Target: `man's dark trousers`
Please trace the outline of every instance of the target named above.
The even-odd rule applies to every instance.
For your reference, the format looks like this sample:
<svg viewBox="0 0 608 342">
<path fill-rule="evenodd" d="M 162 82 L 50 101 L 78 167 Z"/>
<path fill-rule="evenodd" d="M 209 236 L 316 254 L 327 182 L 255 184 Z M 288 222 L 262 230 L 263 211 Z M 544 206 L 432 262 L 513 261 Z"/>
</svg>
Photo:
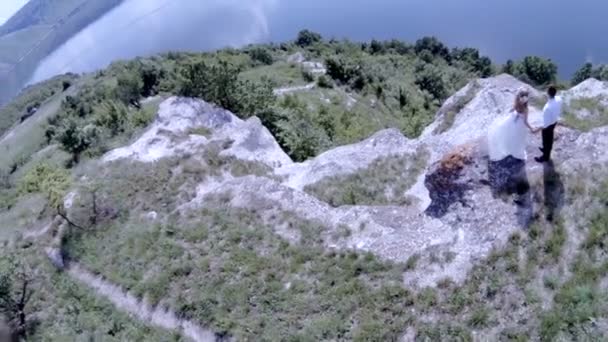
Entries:
<svg viewBox="0 0 608 342">
<path fill-rule="evenodd" d="M 552 124 L 542 130 L 543 153 L 543 157 L 542 158 L 546 161 L 552 160 L 551 159 L 551 154 L 553 146 L 554 140 L 554 132 L 556 125 L 557 124 Z"/>
</svg>

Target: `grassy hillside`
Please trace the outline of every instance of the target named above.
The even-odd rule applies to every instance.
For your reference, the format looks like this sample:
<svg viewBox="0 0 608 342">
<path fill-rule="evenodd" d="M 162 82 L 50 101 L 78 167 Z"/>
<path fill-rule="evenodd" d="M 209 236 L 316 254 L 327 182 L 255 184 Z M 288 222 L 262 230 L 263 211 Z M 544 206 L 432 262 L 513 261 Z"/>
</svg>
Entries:
<svg viewBox="0 0 608 342">
<path fill-rule="evenodd" d="M 400 339 L 408 326 L 416 327 L 417 339 L 425 341 L 474 341 L 480 331 L 496 331 L 504 341 L 600 339 L 604 336 L 593 319 L 606 316 L 605 277 L 608 261 L 603 248 L 608 242 L 605 229 L 608 218 L 602 206 L 608 199 L 608 185 L 603 182 L 580 183 L 568 179 L 567 200 L 584 197 L 588 208 L 600 205 L 577 230 L 577 237 L 568 237 L 560 221 L 555 225 L 540 219 L 527 234 L 514 234 L 505 248 L 494 251 L 488 260 L 481 262 L 460 286 L 445 278 L 437 288 L 404 288 L 402 272 L 414 270 L 421 261 L 415 256 L 403 264 L 382 261 L 371 253 L 326 251 L 321 237 L 328 228 L 325 223 L 304 220 L 289 212 L 276 211 L 270 224 L 258 211 L 230 207 L 222 196 L 207 199 L 203 208 L 183 217 L 174 211 L 193 199 L 196 185 L 211 176 L 267 175 L 268 167 L 219 155 L 224 142 L 183 158 L 166 158 L 151 164 L 123 161 L 100 165 L 98 156 L 137 137 L 153 119 L 160 100 L 172 94 L 197 96 L 227 108 L 242 118 L 257 115 L 294 160 L 304 160 L 339 145 L 362 140 L 381 128 L 396 127 L 409 137 L 417 137 L 446 98 L 470 80 L 494 74 L 497 67 L 473 49 L 449 49 L 436 39 L 426 38 L 412 44 L 397 41 L 360 43 L 324 40 L 310 32 L 302 32 L 296 41 L 203 53 L 171 53 L 115 63 L 103 71 L 79 77 L 65 75 L 27 89 L 0 112 L 7 119 L 0 125 L 0 193 L 0 291 L 0 295 L 18 298 L 23 279 L 15 276 L 15 266 L 33 279 L 28 286 L 34 294 L 26 307 L 28 336 L 35 340 L 178 340 L 182 337 L 150 328 L 120 312 L 67 275 L 52 269 L 43 251 L 56 233 L 53 221 L 68 190 L 77 189 L 84 195 L 74 200 L 73 224 L 64 237 L 66 259 L 80 262 L 92 272 L 153 305 L 168 308 L 184 318 L 238 340 L 282 340 L 305 341 L 331 340 L 390 341 Z M 422 151 L 410 158 L 378 160 L 356 175 L 328 178 L 304 189 L 335 206 L 355 204 L 405 205 L 409 199 L 400 197 L 419 173 L 426 154 Z M 299 237 L 294 245 L 274 232 L 273 227 L 292 227 Z M 38 113 L 19 124 L 20 116 L 34 105 Z M 582 242 L 580 250 L 567 250 L 567 244 L 574 239 Z M 452 255 L 436 255 L 430 262 L 440 265 Z M 323 64 L 326 74 L 312 67 L 301 60 Z M 335 238 L 351 233 L 347 226 L 334 232 Z M 37 239 L 36 233 L 47 225 L 52 232 Z M 15 318 L 15 310 L 7 310 L 5 319 Z M 152 211 L 164 220 L 149 221 Z"/>
<path fill-rule="evenodd" d="M 98 1 L 74 0 L 55 1 L 43 0 L 31 0 L 0 28 L 0 81 L 4 85 L 0 91 L 0 105 L 15 95 L 32 74 L 40 61 L 68 39 L 112 8 L 121 2 L 121 0 Z"/>
</svg>

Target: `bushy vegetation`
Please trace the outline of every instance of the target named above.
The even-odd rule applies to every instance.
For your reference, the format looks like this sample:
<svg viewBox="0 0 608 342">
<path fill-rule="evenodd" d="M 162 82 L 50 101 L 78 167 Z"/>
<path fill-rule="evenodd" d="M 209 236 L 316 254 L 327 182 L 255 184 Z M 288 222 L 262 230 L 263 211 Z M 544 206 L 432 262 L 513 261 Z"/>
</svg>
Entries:
<svg viewBox="0 0 608 342">
<path fill-rule="evenodd" d="M 572 78 L 571 83 L 572 86 L 575 86 L 584 81 L 590 78 L 594 78 L 603 81 L 608 81 L 608 65 L 599 65 L 595 67 L 592 63 L 586 63 L 581 66 L 581 68 L 576 71 Z"/>
<path fill-rule="evenodd" d="M 410 316 L 407 311 L 412 304 L 411 293 L 399 285 L 401 280 L 398 266 L 378 261 L 373 255 L 344 252 L 326 252 L 319 240 L 319 232 L 324 228 L 317 223 L 298 220 L 286 212 L 277 223 L 288 223 L 303 236 L 299 244 L 292 245 L 281 239 L 255 213 L 223 206 L 215 200 L 208 199 L 205 208 L 190 216 L 186 222 L 175 222 L 143 229 L 138 225 L 112 225 L 95 234 L 80 237 L 70 242 L 70 253 L 112 280 L 156 303 L 169 306 L 182 316 L 210 327 L 221 335 L 233 336 L 238 340 L 258 339 L 263 340 L 307 339 L 316 340 L 339 339 L 360 341 L 397 339 Z M 120 257 L 120 263 L 113 261 L 111 256 Z"/>
<path fill-rule="evenodd" d="M 2 333 L 2 319 L 6 317 L 12 334 L 19 340 L 47 341 L 45 340 L 59 341 L 97 340 L 110 341 L 179 341 L 180 337 L 174 334 L 157 330 L 135 321 L 126 314 L 116 311 L 110 302 L 92 294 L 90 290 L 71 280 L 68 275 L 51 270 L 44 256 L 29 248 L 22 250 L 7 248 L 0 258 L 0 339 L 4 341 Z"/>
<path fill-rule="evenodd" d="M 25 120 L 29 113 L 37 109 L 46 101 L 55 95 L 63 92 L 69 88 L 76 80 L 78 76 L 71 74 L 58 76 L 44 82 L 25 88 L 20 95 L 4 106 L 0 106 L 0 137 L 10 128 L 21 119 Z"/>
<path fill-rule="evenodd" d="M 405 193 L 416 181 L 423 169 L 427 156 L 424 151 L 413 155 L 403 156 L 390 156 L 377 159 L 367 168 L 358 172 L 344 176 L 337 176 L 329 177 L 306 187 L 305 191 L 315 196 L 321 200 L 335 207 L 345 205 L 406 205 L 411 204 Z"/>
<path fill-rule="evenodd" d="M 100 72 L 91 84 L 86 84 L 80 88 L 76 95 L 67 95 L 62 103 L 60 112 L 56 115 L 49 118 L 45 134 L 48 143 L 56 142 L 60 144 L 64 150 L 72 155 L 72 165 L 77 164 L 80 160 L 81 155 L 96 156 L 108 150 L 113 140 L 123 141 L 129 138 L 136 130 L 149 124 L 153 118 L 155 108 L 140 105 L 140 101 L 143 97 L 156 95 L 163 87 L 171 89 L 171 85 L 160 83 L 166 72 L 153 60 L 137 60 L 125 63 L 117 63 L 104 72 Z"/>
<path fill-rule="evenodd" d="M 47 142 L 59 142 L 73 157 L 72 164 L 77 164 L 81 157 L 97 156 L 125 141 L 153 119 L 153 109 L 141 104 L 142 99 L 159 94 L 178 94 L 198 97 L 230 110 L 241 117 L 258 116 L 294 160 L 304 160 L 336 145 L 358 141 L 383 128 L 396 127 L 408 136 L 415 137 L 432 121 L 442 101 L 473 78 L 491 76 L 494 71 L 491 61 L 472 48 L 450 50 L 436 38 L 426 37 L 413 44 L 395 40 L 360 43 L 334 40 L 326 41 L 318 34 L 304 29 L 293 42 L 250 46 L 240 49 L 226 49 L 210 53 L 171 53 L 125 62 L 117 62 L 83 83 L 75 94 L 66 97 L 58 115 L 52 117 L 46 130 Z M 273 88 L 316 81 L 322 96 L 333 97 L 346 95 L 359 103 L 349 107 L 337 102 L 314 105 L 308 98 L 296 100 L 278 99 L 273 95 Z M 317 77 L 298 64 L 286 62 L 289 56 L 298 51 L 308 59 L 325 63 L 327 74 Z"/>
<path fill-rule="evenodd" d="M 59 167 L 55 167 L 45 164 L 39 164 L 28 172 L 21 180 L 18 186 L 19 191 L 22 193 L 41 193 L 46 196 L 49 206 L 54 209 L 60 208 L 63 203 L 63 199 L 70 185 L 70 175 L 68 171 Z"/>
<path fill-rule="evenodd" d="M 551 60 L 536 56 L 526 56 L 523 60 L 516 62 L 509 59 L 503 67 L 503 72 L 510 74 L 518 78 L 524 82 L 537 86 L 545 86 L 552 83 L 555 83 L 558 69 L 556 64 Z"/>
<path fill-rule="evenodd" d="M 182 76 L 184 80 L 180 92 L 181 95 L 189 97 L 198 97 L 229 110 L 234 113 L 243 117 L 247 117 L 260 114 L 268 110 L 270 106 L 274 103 L 274 98 L 272 84 L 265 77 L 261 82 L 257 83 L 246 80 L 240 80 L 239 75 L 241 68 L 233 65 L 224 60 L 220 60 L 217 65 L 209 65 L 204 61 L 197 62 L 186 65 L 182 71 Z"/>
<path fill-rule="evenodd" d="M 270 177 L 268 167 L 219 155 L 231 142 L 218 142 L 192 154 L 148 164 L 121 161 L 107 164 L 83 163 L 80 157 L 95 156 L 123 143 L 152 121 L 155 109 L 145 98 L 173 94 L 196 96 L 231 110 L 243 118 L 256 114 L 291 156 L 299 162 L 335 146 L 358 141 L 383 128 L 394 127 L 415 138 L 432 119 L 444 99 L 472 79 L 494 74 L 492 63 L 475 49 L 450 49 L 431 36 L 410 44 L 396 40 L 361 43 L 327 40 L 311 31 L 303 31 L 294 42 L 222 50 L 211 53 L 173 53 L 127 62 L 119 62 L 98 73 L 80 78 L 77 88 L 66 95 L 59 113 L 50 119 L 46 128 L 47 143 L 57 144 L 72 156 L 75 178 L 61 165 L 30 161 L 28 156 L 13 159 L 9 168 L 0 167 L 0 214 L 26 194 L 42 193 L 50 206 L 59 208 L 74 178 L 80 195 L 68 216 L 76 223 L 89 229 L 71 231 L 65 238 L 67 256 L 139 296 L 238 340 L 399 340 L 407 326 L 414 327 L 419 340 L 473 340 L 479 331 L 500 331 L 501 340 L 541 339 L 602 340 L 604 334 L 593 324 L 594 318 L 606 316 L 605 275 L 608 269 L 604 248 L 607 243 L 605 210 L 599 210 L 587 226 L 581 227 L 581 252 L 570 256 L 573 238 L 558 216 L 553 224 L 540 218 L 527 232 L 514 235 L 504 249 L 496 250 L 472 271 L 462 286 L 447 279 L 440 281 L 437 288 L 412 289 L 403 286 L 403 272 L 415 272 L 419 265 L 453 259 L 453 254 L 414 255 L 404 265 L 381 261 L 369 253 L 327 251 L 323 239 L 338 234 L 350 234 L 349 226 L 330 233 L 322 223 L 303 220 L 279 210 L 270 217 L 252 210 L 235 209 L 228 204 L 231 194 L 205 199 L 203 209 L 187 211 L 188 203 L 197 198 L 196 186 L 209 177 L 256 175 Z M 35 256 L 36 281 L 28 312 L 43 320 L 27 335 L 33 340 L 171 340 L 180 338 L 143 327 L 71 281 L 68 275 L 51 271 L 41 254 L 28 250 L 31 240 L 16 243 L 30 257 Z M 407 205 L 404 192 L 417 179 L 424 155 L 378 160 L 356 174 L 331 178 L 310 186 L 305 190 L 333 205 Z M 556 70 L 548 60 L 533 57 L 505 65 L 505 71 L 541 86 L 554 81 Z M 327 74 L 318 77 L 286 59 L 298 51 L 310 60 L 326 62 Z M 316 81 L 317 89 L 275 97 L 271 88 Z M 469 102 L 472 93 L 468 93 L 446 110 L 440 132 L 450 127 L 457 112 Z M 0 293 L 15 298 L 15 279 L 0 267 Z M 276 234 L 279 226 L 299 237 L 290 243 Z M 599 204 L 606 202 L 607 187 L 602 185 L 595 197 Z M 19 97 L 21 112 L 37 100 Z M 17 251 L 4 245 L 0 257 Z M 189 133 L 210 136 L 209 130 L 195 130 Z M 598 103 L 572 103 L 587 108 Z M 63 90 L 69 84 L 52 86 Z"/>
</svg>

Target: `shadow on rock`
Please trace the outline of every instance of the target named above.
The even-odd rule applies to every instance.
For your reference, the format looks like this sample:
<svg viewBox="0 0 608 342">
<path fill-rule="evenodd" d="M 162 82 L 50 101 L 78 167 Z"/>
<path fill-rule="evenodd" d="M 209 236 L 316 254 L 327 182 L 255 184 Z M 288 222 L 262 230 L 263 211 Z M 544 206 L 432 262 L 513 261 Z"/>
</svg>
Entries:
<svg viewBox="0 0 608 342">
<path fill-rule="evenodd" d="M 444 157 L 433 165 L 431 167 L 425 178 L 425 185 L 429 192 L 431 203 L 426 210 L 426 214 L 432 217 L 439 218 L 446 214 L 452 204 L 459 202 L 466 207 L 465 195 L 467 191 L 473 189 L 475 176 L 477 169 L 474 160 L 475 148 L 471 145 L 466 145 L 458 148 Z"/>
<path fill-rule="evenodd" d="M 491 189 L 494 197 L 498 197 L 502 195 L 514 195 L 513 203 L 517 205 L 517 219 L 519 224 L 524 227 L 528 226 L 533 219 L 534 215 L 532 194 L 530 190 L 530 185 L 526 169 L 526 161 L 509 156 L 499 161 L 493 161 L 488 159 L 488 185 Z"/>
<path fill-rule="evenodd" d="M 552 161 L 551 161 L 544 164 L 543 169 L 544 200 L 546 216 L 547 221 L 552 221 L 557 217 L 559 217 L 559 212 L 563 204 L 565 190 L 563 182 Z"/>
<path fill-rule="evenodd" d="M 426 214 L 435 218 L 440 218 L 448 213 L 452 205 L 459 203 L 464 207 L 475 206 L 475 203 L 467 203 L 467 199 L 474 199 L 473 193 L 484 187 L 489 187 L 494 198 L 515 196 L 513 202 L 517 207 L 516 217 L 520 226 L 527 227 L 534 217 L 532 194 L 526 170 L 526 162 L 510 156 L 500 161 L 490 161 L 486 152 L 482 147 L 483 145 L 480 141 L 458 147 L 430 167 L 425 179 L 425 184 L 432 202 L 426 210 Z"/>
<path fill-rule="evenodd" d="M 515 194 L 521 196 L 525 194 L 529 191 L 530 187 L 526 172 L 526 162 L 523 160 L 509 156 L 504 159 L 499 161 L 492 161 L 488 159 L 488 185 L 491 189 L 494 196 L 496 197 L 502 194 L 512 195 Z M 520 200 L 520 198 L 516 198 L 516 202 Z"/>
</svg>

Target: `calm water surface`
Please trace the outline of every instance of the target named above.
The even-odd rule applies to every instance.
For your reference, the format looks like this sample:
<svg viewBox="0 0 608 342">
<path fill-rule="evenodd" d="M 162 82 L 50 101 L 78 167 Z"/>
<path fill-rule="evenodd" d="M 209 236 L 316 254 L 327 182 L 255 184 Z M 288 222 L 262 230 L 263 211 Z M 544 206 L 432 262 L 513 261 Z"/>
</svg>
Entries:
<svg viewBox="0 0 608 342">
<path fill-rule="evenodd" d="M 559 66 L 560 77 L 567 79 L 585 61 L 600 63 L 608 62 L 608 46 L 605 42 L 608 31 L 608 1 L 598 0 L 561 1 L 557 0 L 401 0 L 169 0 L 127 0 L 126 2 L 70 40 L 41 63 L 33 78 L 34 82 L 65 71 L 84 72 L 105 66 L 112 60 L 150 54 L 170 50 L 208 50 L 230 45 L 236 46 L 255 42 L 292 40 L 300 29 L 307 28 L 320 32 L 326 37 L 347 38 L 354 40 L 385 39 L 397 38 L 413 42 L 423 35 L 435 35 L 451 46 L 472 46 L 501 63 L 510 58 L 517 59 L 527 55 L 539 55 L 553 59 Z"/>
</svg>

